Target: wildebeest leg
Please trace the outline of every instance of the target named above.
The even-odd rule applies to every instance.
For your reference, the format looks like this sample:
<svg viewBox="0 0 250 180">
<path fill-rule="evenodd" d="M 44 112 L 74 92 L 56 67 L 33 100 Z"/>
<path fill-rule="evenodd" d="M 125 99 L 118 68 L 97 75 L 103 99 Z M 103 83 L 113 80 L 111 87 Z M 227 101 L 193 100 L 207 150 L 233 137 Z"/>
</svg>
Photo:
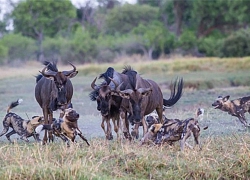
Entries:
<svg viewBox="0 0 250 180">
<path fill-rule="evenodd" d="M 47 108 L 43 108 L 44 122 L 44 124 L 48 124 L 49 123 L 48 118 L 48 109 Z M 44 133 L 43 144 L 46 144 L 48 139 L 47 136 L 47 131 L 46 129 Z"/>
<path fill-rule="evenodd" d="M 142 119 L 143 131 L 143 136 L 147 133 L 148 129 L 145 119 L 145 117 L 144 115 Z M 139 136 L 139 130 L 138 132 L 138 138 Z"/>
<path fill-rule="evenodd" d="M 12 142 L 10 138 L 11 135 L 16 134 L 16 132 L 17 131 L 13 130 L 7 134 L 6 135 L 7 140 L 8 139 L 11 144 Z"/>
<path fill-rule="evenodd" d="M 138 123 L 137 122 L 134 126 L 134 127 L 131 133 L 134 138 L 138 139 L 139 137 L 139 128 L 140 124 Z"/>
<path fill-rule="evenodd" d="M 116 132 L 117 136 L 117 140 L 119 140 L 119 116 L 118 119 L 116 115 L 115 117 L 112 118 L 113 126 L 114 124 L 114 131 Z"/>
<path fill-rule="evenodd" d="M 106 138 L 106 139 L 111 140 L 113 139 L 112 132 L 111 133 L 111 128 L 110 119 L 106 117 L 102 117 L 102 121 L 101 126 L 105 134 Z M 107 125 L 107 128 L 105 128 L 105 121 Z"/>
<path fill-rule="evenodd" d="M 157 108 L 156 107 L 156 111 L 158 115 L 160 122 L 159 123 L 163 124 L 164 120 L 163 119 L 163 107 L 162 106 Z"/>
<path fill-rule="evenodd" d="M 122 120 L 122 130 L 125 138 L 131 140 L 132 139 L 129 132 L 129 122 L 127 117 L 127 113 L 123 111 L 120 111 L 120 116 Z"/>
<path fill-rule="evenodd" d="M 51 126 L 53 119 L 53 112 L 51 111 L 50 110 L 49 114 L 48 118 L 49 117 L 48 121 Z M 49 142 L 53 142 L 54 140 L 53 136 L 52 131 L 48 131 L 49 141 Z"/>
</svg>

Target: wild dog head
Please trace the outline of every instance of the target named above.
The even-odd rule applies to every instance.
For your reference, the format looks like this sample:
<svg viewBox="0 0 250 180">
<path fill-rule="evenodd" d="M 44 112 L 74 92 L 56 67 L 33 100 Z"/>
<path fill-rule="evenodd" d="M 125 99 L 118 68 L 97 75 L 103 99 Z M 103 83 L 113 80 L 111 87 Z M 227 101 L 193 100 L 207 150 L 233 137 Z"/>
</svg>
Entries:
<svg viewBox="0 0 250 180">
<path fill-rule="evenodd" d="M 218 98 L 214 101 L 215 102 L 211 105 L 216 109 L 224 110 L 224 107 L 228 105 L 230 102 L 229 98 L 230 98 L 229 94 L 228 96 L 222 97 L 223 96 L 218 96 Z"/>
<path fill-rule="evenodd" d="M 149 141 L 154 142 L 155 138 L 157 134 L 160 130 L 162 126 L 162 124 L 152 124 L 149 129 L 149 130 L 144 136 L 141 140 L 140 143 L 140 145 L 142 145 L 146 143 L 147 143 L 151 142 Z"/>
<path fill-rule="evenodd" d="M 64 115 L 63 119 L 66 120 L 73 122 L 77 121 L 79 119 L 79 115 L 74 109 L 70 108 L 64 110 Z"/>
</svg>

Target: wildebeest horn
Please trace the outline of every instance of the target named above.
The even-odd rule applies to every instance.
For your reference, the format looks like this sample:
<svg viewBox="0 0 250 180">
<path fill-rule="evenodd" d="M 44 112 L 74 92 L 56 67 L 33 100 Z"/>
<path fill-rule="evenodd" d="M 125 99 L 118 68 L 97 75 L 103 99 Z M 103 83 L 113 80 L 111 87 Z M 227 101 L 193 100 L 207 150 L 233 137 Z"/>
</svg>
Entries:
<svg viewBox="0 0 250 180">
<path fill-rule="evenodd" d="M 48 65 L 44 67 L 42 71 L 38 71 L 44 76 L 47 77 L 51 77 L 52 75 L 54 78 L 57 72 L 51 71 L 52 70 L 45 72 L 46 68 L 50 65 L 48 63 Z"/>
<path fill-rule="evenodd" d="M 98 86 L 95 84 L 97 77 L 96 77 L 91 84 L 91 87 L 95 90 L 96 90 Z"/>
<path fill-rule="evenodd" d="M 68 76 L 72 73 L 76 71 L 76 67 L 70 62 L 67 62 L 74 68 L 72 70 L 68 71 L 63 71 L 63 74 L 66 76 Z"/>
<path fill-rule="evenodd" d="M 109 78 L 115 85 L 115 90 L 118 86 L 118 83 L 116 81 L 109 77 Z M 121 82 L 121 84 L 122 84 L 122 83 Z"/>
<path fill-rule="evenodd" d="M 120 85 L 116 87 L 116 91 L 119 92 L 121 91 L 120 88 L 122 86 L 123 82 L 120 84 L 118 84 Z"/>
<path fill-rule="evenodd" d="M 151 88 L 139 88 L 137 91 L 141 93 L 147 92 L 151 90 Z"/>
</svg>

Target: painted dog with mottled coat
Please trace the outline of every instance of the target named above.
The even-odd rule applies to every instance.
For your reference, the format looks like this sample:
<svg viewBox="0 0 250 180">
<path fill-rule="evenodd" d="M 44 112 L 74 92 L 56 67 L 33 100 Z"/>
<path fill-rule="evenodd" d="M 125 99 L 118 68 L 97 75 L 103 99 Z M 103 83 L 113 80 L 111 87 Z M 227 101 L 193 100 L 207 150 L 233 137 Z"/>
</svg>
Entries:
<svg viewBox="0 0 250 180">
<path fill-rule="evenodd" d="M 218 97 L 212 105 L 215 109 L 219 109 L 233 116 L 237 117 L 240 121 L 245 127 L 249 127 L 248 123 L 247 125 L 247 120 L 245 116 L 246 111 L 247 112 L 250 113 L 250 96 L 248 96 L 240 98 L 233 100 L 229 100 L 230 96 L 229 95 L 224 97 L 220 96 Z"/>
<path fill-rule="evenodd" d="M 22 101 L 22 99 L 18 99 L 17 101 L 13 102 L 8 106 L 7 113 L 4 119 L 3 120 L 3 126 L 4 128 L 0 134 L 0 137 L 6 134 L 7 139 L 12 143 L 10 136 L 14 134 L 17 134 L 22 137 L 20 139 L 24 140 L 24 141 L 28 142 L 30 141 L 26 138 L 33 136 L 36 141 L 40 141 L 39 136 L 39 135 L 35 133 L 35 129 L 36 127 L 44 122 L 44 120 L 43 116 L 33 116 L 31 120 L 25 120 L 15 113 L 9 111 L 13 108 L 19 105 Z M 10 128 L 14 129 L 11 132 L 7 133 L 9 129 Z"/>
</svg>

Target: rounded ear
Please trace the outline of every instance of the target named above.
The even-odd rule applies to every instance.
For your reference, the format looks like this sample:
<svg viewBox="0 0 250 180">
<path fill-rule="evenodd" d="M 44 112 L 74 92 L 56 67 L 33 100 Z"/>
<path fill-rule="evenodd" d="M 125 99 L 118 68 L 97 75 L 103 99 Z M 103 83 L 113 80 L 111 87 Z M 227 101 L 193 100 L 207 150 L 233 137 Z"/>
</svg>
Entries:
<svg viewBox="0 0 250 180">
<path fill-rule="evenodd" d="M 225 96 L 223 99 L 224 102 L 228 100 L 229 100 L 230 96 L 228 95 L 229 96 Z"/>
<path fill-rule="evenodd" d="M 121 97 L 126 99 L 130 99 L 130 94 L 128 93 L 119 92 L 119 96 L 121 96 Z"/>
</svg>

